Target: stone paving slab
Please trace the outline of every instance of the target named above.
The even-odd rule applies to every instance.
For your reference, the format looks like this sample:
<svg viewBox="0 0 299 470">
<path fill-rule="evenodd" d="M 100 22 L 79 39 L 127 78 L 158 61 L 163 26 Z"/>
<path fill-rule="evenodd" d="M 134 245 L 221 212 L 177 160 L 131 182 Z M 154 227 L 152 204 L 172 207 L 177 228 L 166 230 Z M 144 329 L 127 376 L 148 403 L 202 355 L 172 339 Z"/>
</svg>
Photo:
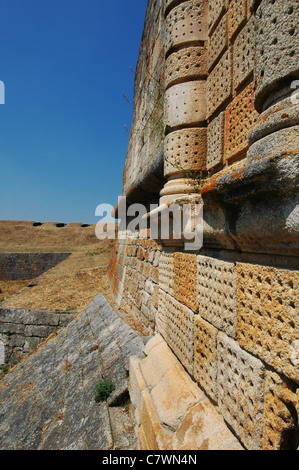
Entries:
<svg viewBox="0 0 299 470">
<path fill-rule="evenodd" d="M 40 349 L 19 364 L 0 381 L 0 450 L 12 450 L 16 449 L 33 450 L 108 450 L 113 449 L 128 450 L 135 449 L 137 445 L 134 432 L 134 423 L 128 398 L 128 381 L 129 357 L 133 355 L 143 356 L 144 340 L 119 316 L 100 293 L 93 300 L 86 309 L 54 337 L 50 338 Z M 107 402 L 96 404 L 93 397 L 94 387 L 99 379 L 109 377 L 114 381 L 115 390 Z"/>
</svg>

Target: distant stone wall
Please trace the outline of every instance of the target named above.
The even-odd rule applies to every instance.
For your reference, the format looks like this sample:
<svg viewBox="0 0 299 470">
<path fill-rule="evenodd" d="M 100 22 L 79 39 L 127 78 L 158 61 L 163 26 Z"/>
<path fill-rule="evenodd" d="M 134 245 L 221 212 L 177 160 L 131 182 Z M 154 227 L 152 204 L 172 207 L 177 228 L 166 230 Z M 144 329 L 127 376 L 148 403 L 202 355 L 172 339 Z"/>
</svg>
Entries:
<svg viewBox="0 0 299 470">
<path fill-rule="evenodd" d="M 6 253 L 4 254 L 0 254 L 0 280 L 5 280 L 9 281 L 14 280 L 25 280 L 33 279 L 48 270 L 52 268 L 67 258 L 71 253 Z"/>
<path fill-rule="evenodd" d="M 149 2 L 146 14 L 146 20 L 141 42 L 139 56 L 135 71 L 134 90 L 134 110 L 126 161 L 123 174 L 123 192 L 129 198 L 136 197 L 135 193 L 145 201 L 152 199 L 158 199 L 159 190 L 163 184 L 163 149 L 164 127 L 165 75 L 165 30 L 163 0 L 158 0 L 154 2 Z"/>
<path fill-rule="evenodd" d="M 296 449 L 299 445 L 299 296 L 299 103 L 295 91 L 299 82 L 298 52 L 299 4 L 294 0 L 167 0 L 157 2 L 149 0 L 145 32 L 158 17 L 153 15 L 154 4 L 164 8 L 161 30 L 165 30 L 165 86 L 163 155 L 164 159 L 163 181 L 159 190 L 160 207 L 179 201 L 203 203 L 203 247 L 193 252 L 184 249 L 184 244 L 170 239 L 144 239 L 145 232 L 123 230 L 121 239 L 116 240 L 109 271 L 113 294 L 120 305 L 125 306 L 152 333 L 159 333 L 189 374 L 219 411 L 244 448 L 270 450 Z M 129 192 L 125 183 L 122 195 L 130 195 L 129 203 L 151 203 L 149 177 L 142 180 L 149 193 Z M 166 449 L 156 435 L 154 421 L 149 439 L 143 436 L 141 448 Z M 132 133 L 125 167 L 131 166 L 135 137 Z M 142 429 L 152 421 L 144 414 L 137 419 Z M 139 167 L 148 165 L 148 154 L 140 154 Z M 154 391 L 150 389 L 148 399 L 154 401 Z M 158 190 L 153 178 L 153 192 Z M 146 61 L 141 54 L 138 61 Z M 194 421 L 189 426 L 200 425 Z"/>
<path fill-rule="evenodd" d="M 0 340 L 4 346 L 4 364 L 11 366 L 15 365 L 25 356 L 35 349 L 49 336 L 68 324 L 74 318 L 74 312 L 64 312 L 34 311 L 11 308 L 0 308 Z"/>
</svg>

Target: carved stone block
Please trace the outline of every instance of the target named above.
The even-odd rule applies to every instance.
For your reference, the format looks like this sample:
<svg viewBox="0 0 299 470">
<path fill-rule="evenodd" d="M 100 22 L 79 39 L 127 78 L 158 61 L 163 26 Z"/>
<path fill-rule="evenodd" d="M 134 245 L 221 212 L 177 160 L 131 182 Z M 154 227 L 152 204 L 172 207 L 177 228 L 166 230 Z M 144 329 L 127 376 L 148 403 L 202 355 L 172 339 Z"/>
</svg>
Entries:
<svg viewBox="0 0 299 470">
<path fill-rule="evenodd" d="M 170 54 L 166 61 L 165 68 L 165 86 L 167 87 L 175 83 L 180 80 L 187 80 L 188 78 L 193 79 L 197 77 L 201 78 L 207 76 L 207 51 L 206 47 L 200 46 L 192 46 L 181 49 Z"/>
<path fill-rule="evenodd" d="M 286 83 L 287 76 L 294 80 L 299 78 L 298 56 L 299 52 L 298 27 L 299 3 L 292 0 L 279 0 L 273 1 L 263 0 L 257 10 L 256 15 L 256 31 L 255 35 L 256 55 L 256 72 L 255 77 L 258 85 L 256 95 L 256 105 L 261 112 L 264 100 L 268 95 L 271 101 L 271 95 L 280 89 L 282 80 Z"/>
<path fill-rule="evenodd" d="M 258 114 L 254 107 L 254 84 L 252 83 L 238 95 L 226 109 L 225 128 L 225 159 L 227 160 L 245 153 L 248 149 L 248 133 L 253 127 L 258 118 Z"/>
<path fill-rule="evenodd" d="M 167 53 L 172 47 L 177 47 L 189 42 L 200 41 L 205 41 L 207 36 L 207 27 L 208 29 L 207 20 L 207 2 L 200 0 L 190 0 L 182 3 L 170 11 L 166 18 L 166 33 L 165 48 Z"/>
<path fill-rule="evenodd" d="M 164 154 L 165 163 L 164 168 L 164 176 L 179 172 L 192 170 L 193 171 L 204 171 L 206 167 L 207 143 L 207 132 L 206 128 L 192 128 L 188 129 L 184 129 L 172 132 L 165 137 Z"/>
<path fill-rule="evenodd" d="M 159 284 L 160 288 L 167 292 L 171 294 L 172 293 L 173 277 L 173 254 L 165 251 L 161 252 L 159 267 Z"/>
<path fill-rule="evenodd" d="M 213 33 L 209 38 L 208 43 L 208 67 L 210 71 L 218 59 L 226 49 L 228 41 L 228 36 L 227 27 L 228 29 L 227 15 L 224 15 Z"/>
<path fill-rule="evenodd" d="M 265 396 L 264 428 L 263 443 L 263 450 L 296 450 L 297 446 L 296 441 L 296 436 L 298 432 L 297 421 L 296 417 L 298 412 L 299 404 L 299 400 L 298 390 L 295 385 L 286 379 L 272 371 L 267 371 L 266 381 Z"/>
<path fill-rule="evenodd" d="M 198 267 L 197 290 L 199 314 L 206 320 L 217 328 L 227 333 L 229 336 L 236 337 L 236 276 L 234 263 L 224 262 L 210 257 L 198 256 Z"/>
<path fill-rule="evenodd" d="M 213 168 L 219 164 L 223 162 L 224 152 L 224 133 L 225 117 L 225 113 L 221 112 L 208 126 L 207 133 L 207 169 L 209 170 Z"/>
<path fill-rule="evenodd" d="M 221 413 L 226 421 L 236 433 L 248 450 L 260 450 L 262 447 L 263 423 L 264 397 L 265 377 L 265 369 L 262 362 L 241 349 L 237 342 L 227 337 L 224 333 L 219 333 L 218 338 L 218 405 Z"/>
<path fill-rule="evenodd" d="M 247 0 L 230 0 L 228 11 L 228 28 L 229 40 L 231 40 L 246 21 L 247 9 Z"/>
<path fill-rule="evenodd" d="M 205 121 L 206 117 L 206 81 L 193 81 L 175 85 L 167 90 L 165 100 L 165 123 L 167 127 L 174 128 L 181 125 L 193 125 Z"/>
<path fill-rule="evenodd" d="M 207 80 L 207 117 L 209 117 L 222 105 L 231 97 L 232 81 L 231 51 L 229 49 L 222 57 L 220 61 L 212 71 L 209 76 Z"/>
<path fill-rule="evenodd" d="M 204 390 L 208 396 L 216 402 L 218 394 L 217 389 L 217 340 L 218 330 L 209 323 L 204 320 L 197 314 L 194 319 L 194 378 Z"/>
<path fill-rule="evenodd" d="M 228 2 L 228 0 L 209 0 L 209 30 L 211 31 L 214 27 L 221 15 L 223 15 L 226 10 Z"/>
<path fill-rule="evenodd" d="M 194 343 L 194 312 L 184 305 L 180 303 L 160 288 L 159 297 L 159 306 L 156 321 L 157 330 L 161 335 L 178 358 L 191 375 L 193 375 Z"/>
<path fill-rule="evenodd" d="M 299 271 L 282 269 L 258 265 L 251 265 L 243 263 L 237 263 L 237 281 L 238 301 L 237 334 L 240 345 L 286 376 L 299 383 L 299 350 L 298 346 L 299 336 L 299 302 L 298 298 L 299 284 Z"/>
<path fill-rule="evenodd" d="M 254 38 L 255 33 L 254 28 L 255 22 L 255 18 L 256 17 L 252 16 L 238 35 L 234 43 L 233 48 L 233 85 L 235 90 L 253 73 L 254 69 L 254 64 L 255 36 Z"/>
<path fill-rule="evenodd" d="M 174 253 L 173 258 L 174 279 L 173 290 L 173 294 L 176 299 L 177 300 L 187 306 L 195 312 L 197 308 L 196 287 L 197 269 L 197 264 L 196 255 L 183 253 Z"/>
</svg>

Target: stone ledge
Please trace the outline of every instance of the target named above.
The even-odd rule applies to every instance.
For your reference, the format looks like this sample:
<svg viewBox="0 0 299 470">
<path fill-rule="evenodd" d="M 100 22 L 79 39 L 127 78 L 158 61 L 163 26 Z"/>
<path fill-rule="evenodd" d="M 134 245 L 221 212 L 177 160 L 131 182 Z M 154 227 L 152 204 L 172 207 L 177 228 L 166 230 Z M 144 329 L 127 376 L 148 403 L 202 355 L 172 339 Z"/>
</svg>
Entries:
<svg viewBox="0 0 299 470">
<path fill-rule="evenodd" d="M 140 450 L 243 450 L 242 446 L 228 428 L 221 416 L 203 393 L 192 380 L 160 335 L 158 334 L 149 341 L 144 349 L 145 358 L 135 356 L 130 358 L 130 381 L 129 388 L 131 400 L 135 410 L 136 424 Z M 159 359 L 159 367 L 157 367 L 157 359 Z"/>
</svg>

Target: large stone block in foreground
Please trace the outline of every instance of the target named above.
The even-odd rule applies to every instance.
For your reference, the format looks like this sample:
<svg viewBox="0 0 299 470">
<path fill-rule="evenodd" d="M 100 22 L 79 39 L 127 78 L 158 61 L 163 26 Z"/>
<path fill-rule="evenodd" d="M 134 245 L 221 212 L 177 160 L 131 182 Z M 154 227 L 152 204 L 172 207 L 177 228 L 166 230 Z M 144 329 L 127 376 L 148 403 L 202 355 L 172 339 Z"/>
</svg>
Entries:
<svg viewBox="0 0 299 470">
<path fill-rule="evenodd" d="M 243 448 L 228 428 L 223 419 L 202 392 L 192 380 L 170 350 L 160 335 L 155 335 L 144 348 L 145 358 L 131 357 L 130 362 L 130 396 L 135 409 L 136 421 L 138 429 L 139 445 L 140 450 L 243 450 Z M 160 360 L 160 367 L 157 367 L 157 360 L 158 356 Z M 162 367 L 164 374 L 159 373 Z"/>
</svg>

